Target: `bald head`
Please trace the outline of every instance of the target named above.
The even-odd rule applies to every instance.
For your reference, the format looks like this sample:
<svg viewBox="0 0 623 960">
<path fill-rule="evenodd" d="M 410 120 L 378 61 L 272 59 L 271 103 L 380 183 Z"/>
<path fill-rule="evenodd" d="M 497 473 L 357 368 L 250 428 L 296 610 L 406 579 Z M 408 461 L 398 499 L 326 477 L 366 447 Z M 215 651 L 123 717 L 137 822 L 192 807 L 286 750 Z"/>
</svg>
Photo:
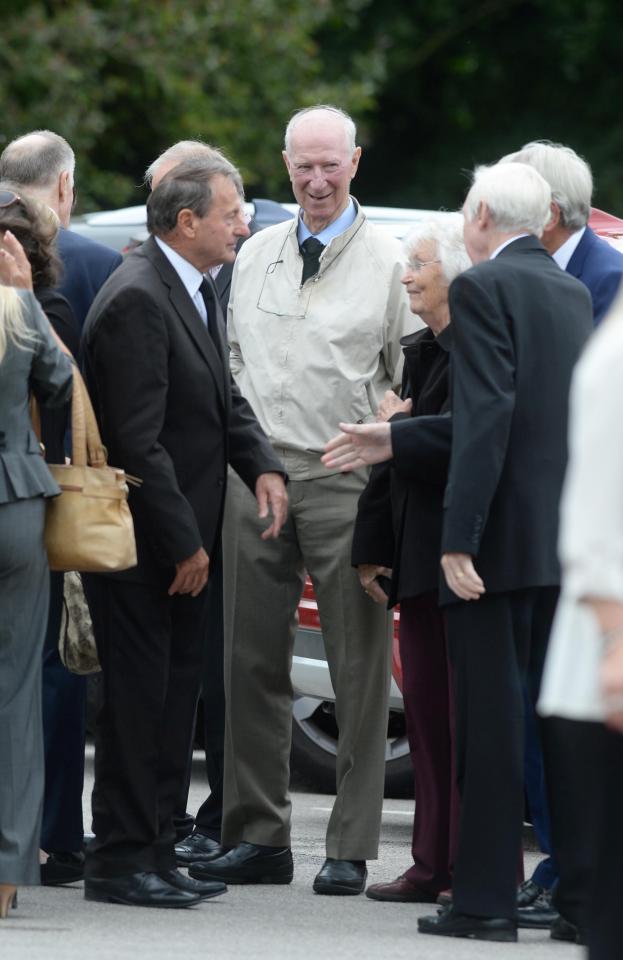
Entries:
<svg viewBox="0 0 623 960">
<path fill-rule="evenodd" d="M 67 226 L 70 218 L 73 200 L 75 157 L 72 149 L 66 139 L 50 130 L 37 130 L 22 136 L 9 143 L 0 156 L 0 180 L 9 181 L 29 194 L 46 203 L 58 216 L 63 226 Z"/>
<path fill-rule="evenodd" d="M 183 140 L 172 145 L 150 164 L 145 173 L 144 181 L 146 186 L 153 190 L 173 168 L 182 163 L 204 161 L 209 164 L 213 161 L 230 163 L 221 151 L 199 140 Z M 235 171 L 234 164 L 230 164 L 232 173 Z"/>
<path fill-rule="evenodd" d="M 284 142 L 285 153 L 291 155 L 294 146 L 294 142 L 297 132 L 309 134 L 313 137 L 328 132 L 341 136 L 343 132 L 345 150 L 351 155 L 356 149 L 356 126 L 351 117 L 344 111 L 331 105 L 322 104 L 299 110 L 291 118 L 286 128 Z"/>
</svg>

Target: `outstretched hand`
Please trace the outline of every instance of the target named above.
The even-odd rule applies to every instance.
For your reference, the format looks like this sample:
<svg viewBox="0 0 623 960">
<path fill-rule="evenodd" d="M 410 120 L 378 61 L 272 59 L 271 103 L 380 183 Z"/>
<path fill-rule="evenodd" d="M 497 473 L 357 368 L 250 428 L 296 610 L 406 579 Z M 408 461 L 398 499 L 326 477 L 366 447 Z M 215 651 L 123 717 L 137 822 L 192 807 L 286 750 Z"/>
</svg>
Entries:
<svg viewBox="0 0 623 960">
<path fill-rule="evenodd" d="M 325 466 L 329 469 L 337 467 L 342 472 L 348 472 L 366 466 L 392 459 L 393 455 L 391 436 L 391 428 L 389 423 L 350 424 L 339 423 L 342 432 L 328 442 L 325 446 L 325 452 L 321 459 Z"/>
</svg>

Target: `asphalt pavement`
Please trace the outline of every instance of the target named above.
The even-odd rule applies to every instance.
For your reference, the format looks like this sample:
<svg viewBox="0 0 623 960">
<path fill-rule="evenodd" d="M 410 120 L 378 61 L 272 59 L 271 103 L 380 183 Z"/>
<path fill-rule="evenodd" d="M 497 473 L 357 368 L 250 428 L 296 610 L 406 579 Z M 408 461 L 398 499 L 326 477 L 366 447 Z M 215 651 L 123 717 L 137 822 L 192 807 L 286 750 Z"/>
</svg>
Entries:
<svg viewBox="0 0 623 960">
<path fill-rule="evenodd" d="M 18 906 L 8 921 L 0 921 L 0 960 L 222 960 L 442 960 L 584 960 L 584 951 L 579 947 L 550 941 L 546 931 L 520 931 L 518 944 L 496 944 L 425 936 L 417 933 L 417 918 L 431 912 L 430 905 L 392 904 L 372 901 L 364 896 L 332 897 L 314 895 L 310 886 L 324 859 L 323 837 L 333 797 L 297 790 L 293 795 L 293 828 L 294 882 L 288 886 L 232 886 L 226 895 L 185 910 L 134 908 L 85 902 L 81 884 L 55 888 L 22 888 Z M 387 799 L 384 806 L 380 859 L 369 864 L 369 883 L 394 878 L 409 865 L 412 802 Z M 195 810 L 204 798 L 206 783 L 197 753 L 189 809 Z M 85 814 L 92 784 L 92 750 L 88 752 Z M 534 853 L 526 854 L 526 869 L 530 872 L 537 858 Z"/>
</svg>

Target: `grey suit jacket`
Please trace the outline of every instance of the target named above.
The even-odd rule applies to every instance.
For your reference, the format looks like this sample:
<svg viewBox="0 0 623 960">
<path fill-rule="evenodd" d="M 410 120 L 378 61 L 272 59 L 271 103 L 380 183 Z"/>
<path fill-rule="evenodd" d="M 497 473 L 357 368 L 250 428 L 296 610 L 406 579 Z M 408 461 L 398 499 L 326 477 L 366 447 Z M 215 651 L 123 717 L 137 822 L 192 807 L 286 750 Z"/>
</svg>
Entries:
<svg viewBox="0 0 623 960">
<path fill-rule="evenodd" d="M 70 399 L 72 387 L 72 363 L 57 346 L 50 332 L 49 324 L 32 293 L 20 290 L 28 326 L 36 336 L 35 340 L 22 348 L 9 340 L 5 355 L 0 364 L 0 504 L 40 496 L 53 496 L 61 493 L 46 465 L 36 436 L 33 430 L 29 413 L 29 392 L 33 392 L 39 402 L 46 405 L 62 405 Z"/>
</svg>

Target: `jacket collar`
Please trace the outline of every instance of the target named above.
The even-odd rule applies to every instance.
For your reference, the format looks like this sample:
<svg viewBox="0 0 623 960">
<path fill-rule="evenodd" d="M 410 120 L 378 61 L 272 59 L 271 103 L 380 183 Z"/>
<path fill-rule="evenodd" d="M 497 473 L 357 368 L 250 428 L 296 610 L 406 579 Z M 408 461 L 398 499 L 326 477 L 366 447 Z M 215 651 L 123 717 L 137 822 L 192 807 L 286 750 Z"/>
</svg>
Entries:
<svg viewBox="0 0 623 960">
<path fill-rule="evenodd" d="M 222 335 L 220 328 L 220 309 L 216 303 L 216 296 L 212 297 L 215 305 L 208 322 L 214 325 L 218 346 L 206 327 L 179 276 L 167 258 L 159 248 L 154 238 L 150 236 L 137 251 L 137 255 L 146 257 L 152 264 L 159 275 L 162 282 L 168 289 L 171 306 L 180 318 L 190 337 L 210 369 L 218 388 L 223 403 L 225 403 L 225 387 L 223 371 L 224 367 Z M 208 277 L 208 283 L 212 293 L 214 290 L 213 281 Z"/>
<path fill-rule="evenodd" d="M 363 227 L 367 220 L 358 203 L 353 197 L 356 211 L 356 216 L 352 225 L 329 242 L 321 254 L 318 274 L 310 279 L 305 283 L 318 281 L 339 257 Z M 290 224 L 286 243 L 290 246 L 291 250 L 300 261 L 302 270 L 302 257 L 300 253 L 298 241 L 298 216 Z"/>
</svg>

